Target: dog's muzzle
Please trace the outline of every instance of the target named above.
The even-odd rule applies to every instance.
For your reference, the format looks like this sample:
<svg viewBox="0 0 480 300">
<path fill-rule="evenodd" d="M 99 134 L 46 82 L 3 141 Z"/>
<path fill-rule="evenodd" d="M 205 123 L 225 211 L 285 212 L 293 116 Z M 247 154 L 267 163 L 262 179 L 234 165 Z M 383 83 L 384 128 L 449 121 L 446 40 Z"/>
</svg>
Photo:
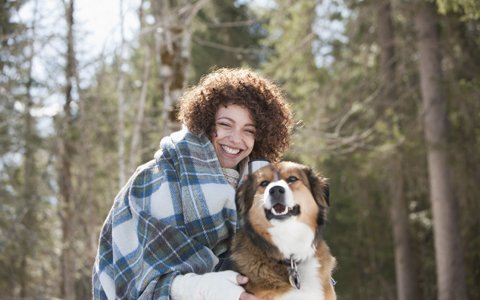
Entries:
<svg viewBox="0 0 480 300">
<path fill-rule="evenodd" d="M 300 209 L 299 205 L 289 206 L 286 197 L 288 197 L 286 194 L 286 190 L 283 186 L 279 185 L 274 185 L 268 189 L 268 194 L 267 198 L 271 207 L 269 208 L 265 208 L 265 213 L 268 220 L 275 219 L 285 219 L 300 214 Z"/>
</svg>

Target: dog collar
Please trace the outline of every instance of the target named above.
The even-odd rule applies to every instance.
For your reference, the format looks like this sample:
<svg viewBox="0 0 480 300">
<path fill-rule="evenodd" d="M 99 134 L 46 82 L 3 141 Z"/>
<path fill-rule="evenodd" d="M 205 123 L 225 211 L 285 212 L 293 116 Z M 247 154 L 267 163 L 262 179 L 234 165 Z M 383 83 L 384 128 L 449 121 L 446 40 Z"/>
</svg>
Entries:
<svg viewBox="0 0 480 300">
<path fill-rule="evenodd" d="M 300 289 L 300 283 L 298 271 L 298 267 L 297 266 L 300 261 L 294 260 L 293 255 L 288 259 L 282 260 L 281 263 L 288 266 L 288 271 L 289 281 L 293 288 Z"/>
</svg>

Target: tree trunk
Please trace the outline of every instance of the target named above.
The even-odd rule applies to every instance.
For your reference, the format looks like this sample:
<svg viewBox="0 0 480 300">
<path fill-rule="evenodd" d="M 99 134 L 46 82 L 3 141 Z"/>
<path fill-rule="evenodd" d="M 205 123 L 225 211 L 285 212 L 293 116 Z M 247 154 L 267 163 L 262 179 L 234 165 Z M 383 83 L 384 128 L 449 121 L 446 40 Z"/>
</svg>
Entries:
<svg viewBox="0 0 480 300">
<path fill-rule="evenodd" d="M 159 27 L 155 34 L 157 60 L 159 65 L 159 73 L 162 95 L 163 93 L 163 107 L 161 120 L 163 127 L 164 135 L 180 128 L 180 125 L 176 119 L 176 113 L 177 103 L 186 85 L 188 66 L 190 58 L 191 30 L 191 23 L 194 17 L 202 7 L 208 0 L 199 0 L 193 3 L 185 0 L 179 1 L 172 8 L 169 0 L 162 0 L 158 1 L 152 1 L 152 9 L 156 22 Z"/>
<path fill-rule="evenodd" d="M 423 105 L 424 130 L 427 149 L 427 153 L 430 189 L 430 197 L 432 205 L 433 223 L 437 274 L 438 300 L 462 300 L 467 299 L 466 292 L 466 284 L 458 216 L 458 205 L 454 198 L 451 182 L 449 178 L 449 166 L 447 140 L 447 101 L 442 84 L 443 77 L 442 73 L 439 34 L 437 24 L 438 16 L 434 5 L 425 3 L 421 8 L 415 18 L 415 23 L 417 34 L 417 45 L 419 53 L 419 67 Z"/>
<path fill-rule="evenodd" d="M 143 48 L 144 56 L 142 83 L 140 95 L 138 103 L 138 108 L 133 127 L 130 151 L 128 167 L 129 172 L 133 172 L 139 156 L 140 152 L 138 148 L 141 144 L 141 130 L 144 119 L 145 106 L 148 88 L 148 83 L 150 80 L 151 58 L 151 50 L 148 45 L 146 37 L 142 35 L 140 38 L 140 47 Z M 140 32 L 143 32 L 144 24 L 143 12 L 143 8 L 144 0 L 142 0 L 140 4 L 139 11 L 140 28 Z"/>
<path fill-rule="evenodd" d="M 60 130 L 58 139 L 59 153 L 59 180 L 60 196 L 61 200 L 60 205 L 60 214 L 62 225 L 61 273 L 61 295 L 62 299 L 71 300 L 75 300 L 75 259 L 73 250 L 74 236 L 73 230 L 75 227 L 74 210 L 74 204 L 71 168 L 71 161 L 74 155 L 74 148 L 72 138 L 73 122 L 72 109 L 71 104 L 73 100 L 72 94 L 73 82 L 76 77 L 76 66 L 74 48 L 73 25 L 74 27 L 74 0 L 70 0 L 66 5 L 67 33 L 67 52 L 65 73 L 66 77 L 65 94 L 64 115 Z"/>
<path fill-rule="evenodd" d="M 390 154 L 387 167 L 389 171 L 389 184 L 391 204 L 390 208 L 395 250 L 395 262 L 397 297 L 400 300 L 414 300 L 419 298 L 416 272 L 415 272 L 409 227 L 407 200 L 405 198 L 405 187 L 403 170 L 402 165 L 403 156 L 401 155 L 402 147 L 395 147 L 394 152 Z M 397 108 L 400 106 L 395 103 L 397 98 L 396 85 L 396 63 L 394 39 L 394 29 L 393 25 L 391 4 L 389 0 L 380 0 L 377 12 L 377 22 L 378 38 L 381 50 L 380 55 L 380 71 L 382 86 L 382 97 L 387 108 Z M 391 124 L 392 131 L 399 124 Z M 393 113 L 400 113 L 394 110 Z"/>
<path fill-rule="evenodd" d="M 117 118 L 118 116 L 117 123 L 118 163 L 118 180 L 119 188 L 123 187 L 126 181 L 125 152 L 125 103 L 124 88 L 125 76 L 123 67 L 124 59 L 124 51 L 125 45 L 124 26 L 123 0 L 120 0 L 120 23 L 121 43 L 119 52 L 118 57 L 118 72 L 119 76 L 117 84 L 117 99 L 118 109 Z"/>
<path fill-rule="evenodd" d="M 19 291 L 20 298 L 26 298 L 29 294 L 29 287 L 31 279 L 28 260 L 31 259 L 37 246 L 30 232 L 35 232 L 37 225 L 36 215 L 38 208 L 37 185 L 36 158 L 35 121 L 31 112 L 34 104 L 32 93 L 32 86 L 34 81 L 33 74 L 33 61 L 36 54 L 35 44 L 36 26 L 38 7 L 38 1 L 35 1 L 34 6 L 33 20 L 31 26 L 31 38 L 29 42 L 29 54 L 27 58 L 28 65 L 27 70 L 28 78 L 26 84 L 26 93 L 24 117 L 24 133 L 23 178 L 23 204 L 21 221 L 23 232 L 21 239 L 22 251 L 19 255 L 21 268 L 19 276 L 20 293 Z"/>
<path fill-rule="evenodd" d="M 409 300 L 420 299 L 419 295 L 418 280 L 414 262 L 409 227 L 408 206 L 405 197 L 405 187 L 403 170 L 403 158 L 401 153 L 391 155 L 391 161 L 388 166 L 390 174 L 390 179 L 391 209 L 391 217 L 394 240 L 395 254 L 395 267 L 396 277 L 397 299 L 402 300 Z"/>
<path fill-rule="evenodd" d="M 377 13 L 377 24 L 378 40 L 381 48 L 380 57 L 380 66 L 382 85 L 385 94 L 388 98 L 386 102 L 390 104 L 395 101 L 393 90 L 395 89 L 396 69 L 395 46 L 394 40 L 395 36 L 392 15 L 392 10 L 390 0 L 380 0 L 378 4 Z"/>
</svg>

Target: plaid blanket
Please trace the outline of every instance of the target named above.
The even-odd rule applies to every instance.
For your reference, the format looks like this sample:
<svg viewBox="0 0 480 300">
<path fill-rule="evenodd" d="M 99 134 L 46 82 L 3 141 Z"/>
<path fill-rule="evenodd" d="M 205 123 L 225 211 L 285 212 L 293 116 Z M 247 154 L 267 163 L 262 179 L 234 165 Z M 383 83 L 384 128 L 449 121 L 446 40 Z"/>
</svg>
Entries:
<svg viewBox="0 0 480 300">
<path fill-rule="evenodd" d="M 214 271 L 220 268 L 222 257 L 226 255 L 229 239 L 235 231 L 237 219 L 234 200 L 235 190 L 225 179 L 213 147 L 206 135 L 198 136 L 183 130 L 162 139 L 160 147 L 153 160 L 139 167 L 123 189 L 118 194 L 103 226 L 99 242 L 99 246 L 93 270 L 93 299 L 170 299 L 169 290 L 174 277 L 178 274 L 193 272 L 199 274 Z"/>
</svg>

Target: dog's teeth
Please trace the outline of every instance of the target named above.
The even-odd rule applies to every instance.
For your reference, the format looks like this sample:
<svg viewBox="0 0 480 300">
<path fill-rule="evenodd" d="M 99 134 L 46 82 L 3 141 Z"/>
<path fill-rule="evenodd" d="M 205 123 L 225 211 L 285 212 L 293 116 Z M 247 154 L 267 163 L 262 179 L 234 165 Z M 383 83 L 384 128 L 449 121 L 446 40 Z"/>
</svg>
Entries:
<svg viewBox="0 0 480 300">
<path fill-rule="evenodd" d="M 285 206 L 284 211 L 280 212 L 277 212 L 273 207 L 271 210 L 272 214 L 277 216 L 284 215 L 288 213 L 288 207 L 286 207 Z"/>
</svg>

